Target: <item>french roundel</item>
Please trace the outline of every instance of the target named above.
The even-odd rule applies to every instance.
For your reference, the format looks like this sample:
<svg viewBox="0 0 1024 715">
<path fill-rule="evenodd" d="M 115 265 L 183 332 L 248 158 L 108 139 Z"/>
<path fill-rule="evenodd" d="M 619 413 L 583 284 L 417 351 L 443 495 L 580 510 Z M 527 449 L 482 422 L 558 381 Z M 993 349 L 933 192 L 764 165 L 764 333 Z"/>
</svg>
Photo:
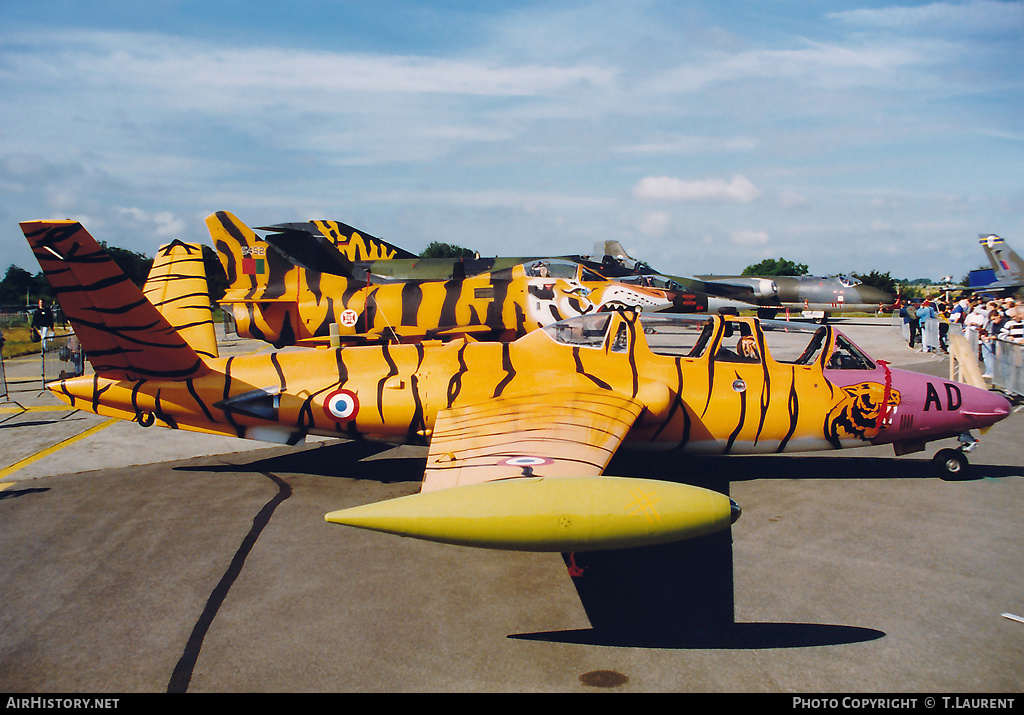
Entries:
<svg viewBox="0 0 1024 715">
<path fill-rule="evenodd" d="M 323 402 L 325 413 L 330 419 L 341 422 L 349 421 L 355 418 L 358 412 L 359 407 L 358 398 L 352 391 L 345 389 L 338 389 L 328 394 Z"/>
<path fill-rule="evenodd" d="M 521 467 L 528 467 L 539 466 L 547 464 L 553 464 L 552 460 L 546 458 L 531 456 L 517 456 L 519 457 L 510 458 L 501 462 L 502 465 Z"/>
</svg>

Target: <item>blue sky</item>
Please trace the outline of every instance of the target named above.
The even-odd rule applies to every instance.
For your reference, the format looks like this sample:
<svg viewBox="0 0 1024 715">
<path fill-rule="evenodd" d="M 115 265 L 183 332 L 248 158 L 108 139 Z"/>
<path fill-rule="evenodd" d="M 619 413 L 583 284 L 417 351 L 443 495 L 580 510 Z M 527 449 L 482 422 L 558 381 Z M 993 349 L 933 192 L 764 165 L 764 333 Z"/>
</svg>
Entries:
<svg viewBox="0 0 1024 715">
<path fill-rule="evenodd" d="M 203 218 L 227 209 L 252 226 L 320 218 L 341 220 L 417 252 L 434 240 L 456 243 L 489 255 L 589 253 L 597 241 L 618 239 L 631 254 L 670 274 L 730 273 L 770 256 L 806 263 L 814 274 L 887 271 L 897 278 L 960 276 L 984 263 L 976 234 L 995 231 L 1024 254 L 1024 3 L 989 0 L 925 3 L 815 1 L 429 2 L 293 0 L 282 2 L 0 0 L 0 270 L 11 264 L 38 271 L 17 222 L 42 218 L 77 218 L 96 238 L 149 255 L 172 238 L 210 243 Z"/>
</svg>

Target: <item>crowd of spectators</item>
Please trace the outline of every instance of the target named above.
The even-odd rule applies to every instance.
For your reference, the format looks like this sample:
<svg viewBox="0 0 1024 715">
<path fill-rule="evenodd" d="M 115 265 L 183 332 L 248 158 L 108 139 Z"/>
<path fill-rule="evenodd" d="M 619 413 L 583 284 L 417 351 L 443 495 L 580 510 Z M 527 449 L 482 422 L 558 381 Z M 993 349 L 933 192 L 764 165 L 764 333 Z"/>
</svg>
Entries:
<svg viewBox="0 0 1024 715">
<path fill-rule="evenodd" d="M 961 325 L 964 331 L 973 331 L 977 336 L 980 354 L 985 368 L 985 377 L 991 377 L 995 358 L 995 340 L 1001 340 L 1017 343 L 1024 343 L 1024 300 L 1017 300 L 1011 297 L 996 300 L 976 296 L 962 298 L 945 312 L 948 323 Z M 940 325 L 943 318 L 943 311 L 940 307 L 939 314 Z"/>
</svg>

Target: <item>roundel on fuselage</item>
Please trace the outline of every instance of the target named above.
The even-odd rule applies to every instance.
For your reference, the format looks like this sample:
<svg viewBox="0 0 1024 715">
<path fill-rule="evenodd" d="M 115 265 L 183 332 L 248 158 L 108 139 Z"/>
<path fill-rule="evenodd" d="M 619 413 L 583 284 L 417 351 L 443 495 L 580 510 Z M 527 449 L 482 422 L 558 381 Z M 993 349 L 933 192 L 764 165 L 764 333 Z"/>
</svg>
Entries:
<svg viewBox="0 0 1024 715">
<path fill-rule="evenodd" d="M 345 389 L 338 389 L 328 394 L 325 398 L 323 404 L 327 417 L 335 421 L 342 422 L 346 422 L 355 418 L 358 412 L 359 404 L 356 394 L 349 390 Z"/>
</svg>

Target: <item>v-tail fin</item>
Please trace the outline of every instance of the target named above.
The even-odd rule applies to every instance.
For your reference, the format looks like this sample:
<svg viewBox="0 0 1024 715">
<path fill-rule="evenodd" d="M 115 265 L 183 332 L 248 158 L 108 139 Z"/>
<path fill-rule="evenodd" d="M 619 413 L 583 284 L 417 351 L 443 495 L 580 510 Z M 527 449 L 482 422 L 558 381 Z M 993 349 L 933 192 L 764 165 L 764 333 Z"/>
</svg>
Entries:
<svg viewBox="0 0 1024 715">
<path fill-rule="evenodd" d="M 176 239 L 158 250 L 146 283 L 143 288 L 143 293 L 187 343 L 203 358 L 218 358 L 218 350 L 208 283 L 201 244 L 186 243 Z"/>
<path fill-rule="evenodd" d="M 80 223 L 68 220 L 22 222 L 20 226 L 96 374 L 113 380 L 185 380 L 207 373 L 209 369 L 200 356 L 178 333 L 135 284 L 131 281 Z"/>
</svg>

